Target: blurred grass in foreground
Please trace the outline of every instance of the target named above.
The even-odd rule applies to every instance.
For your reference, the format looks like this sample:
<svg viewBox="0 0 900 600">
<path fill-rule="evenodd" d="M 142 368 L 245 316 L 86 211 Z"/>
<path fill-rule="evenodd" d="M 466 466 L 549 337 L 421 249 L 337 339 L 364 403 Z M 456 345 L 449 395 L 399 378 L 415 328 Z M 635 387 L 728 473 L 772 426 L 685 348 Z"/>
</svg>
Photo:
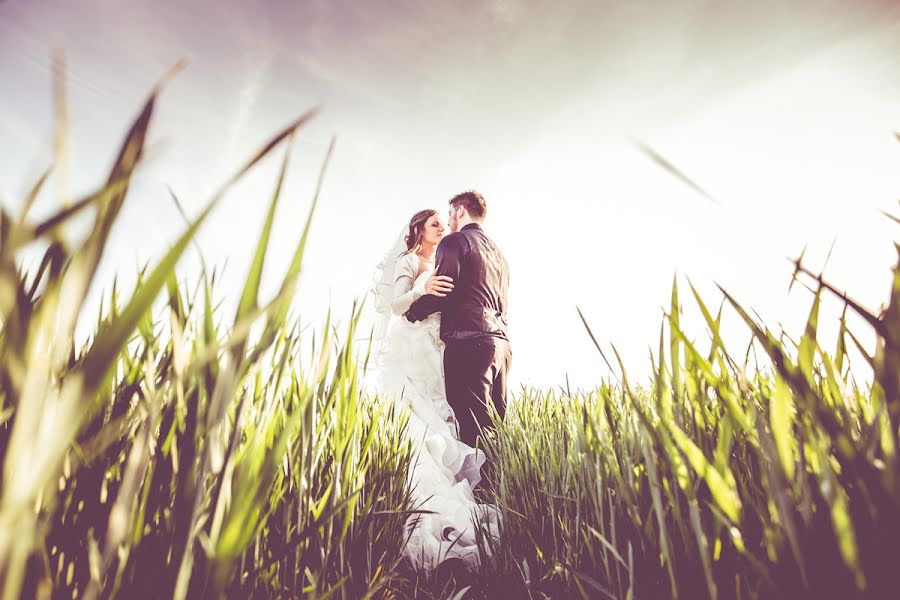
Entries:
<svg viewBox="0 0 900 600">
<path fill-rule="evenodd" d="M 0 588 L 3 597 L 167 598 L 270 597 L 708 598 L 882 597 L 900 589 L 900 570 L 895 567 L 900 529 L 900 472 L 897 459 L 900 402 L 900 270 L 895 269 L 891 303 L 883 315 L 873 315 L 797 261 L 797 276 L 811 279 L 814 293 L 808 325 L 798 345 L 784 344 L 727 295 L 715 315 L 694 292 L 712 340 L 711 351 L 701 353 L 680 328 L 682 310 L 676 285 L 662 326 L 649 389 L 632 386 L 627 375 L 587 393 L 522 391 L 486 446 L 503 523 L 500 541 L 480 540 L 493 554 L 480 576 L 424 580 L 410 573 L 401 560 L 403 525 L 412 509 L 406 477 L 412 450 L 404 434 L 404 417 L 363 391 L 358 357 L 368 354 L 352 344 L 361 309 L 356 306 L 343 333 L 327 322 L 318 341 L 289 316 L 319 191 L 277 296 L 259 299 L 260 278 L 294 136 L 316 112 L 311 110 L 271 139 L 214 195 L 159 263 L 144 269 L 128 294 L 112 285 L 89 341 L 76 348 L 74 328 L 135 170 L 140 164 L 159 89 L 151 94 L 128 133 L 105 185 L 40 222 L 28 215 L 51 172 L 40 178 L 16 215 L 0 212 Z M 174 269 L 196 232 L 232 184 L 260 161 L 284 147 L 282 164 L 235 315 L 225 324 L 214 303 L 215 272 L 205 272 L 191 285 L 178 281 Z M 817 341 L 818 306 L 823 294 L 836 293 L 876 331 L 878 345 L 870 361 L 876 376 L 865 391 L 848 384 L 847 344 L 859 345 L 843 318 L 837 348 L 826 352 Z M 742 317 L 776 368 L 771 374 L 750 372 L 723 347 L 718 326 L 726 303 Z M 94 225 L 83 241 L 70 243 L 62 228 L 85 211 L 94 211 Z M 24 273 L 16 262 L 22 249 L 35 243 L 47 247 L 38 269 Z M 152 305 L 161 294 L 169 301 L 155 317 Z"/>
<path fill-rule="evenodd" d="M 360 313 L 355 306 L 347 331 L 340 333 L 326 323 L 324 337 L 302 349 L 298 324 L 288 318 L 319 193 L 318 189 L 278 295 L 264 302 L 258 296 L 267 245 L 288 164 L 293 136 L 317 111 L 309 111 L 267 142 L 214 196 L 157 265 L 142 271 L 128 296 L 115 286 L 104 301 L 94 334 L 81 348 L 74 344 L 75 325 L 134 172 L 139 165 L 159 92 L 154 90 L 129 131 L 105 186 L 41 222 L 31 222 L 28 214 L 50 172 L 33 187 L 19 215 L 0 214 L 0 312 L 3 324 L 0 340 L 0 456 L 3 470 L 0 492 L 0 576 L 2 597 L 115 597 L 328 596 L 359 598 L 386 588 L 398 566 L 409 496 L 404 475 L 411 457 L 401 416 L 385 410 L 390 404 L 362 397 L 352 338 Z M 233 321 L 224 326 L 213 301 L 215 273 L 205 273 L 190 287 L 178 282 L 174 268 L 196 232 L 233 183 L 279 147 L 285 147 L 281 169 Z M 94 210 L 94 224 L 83 242 L 69 243 L 62 229 L 74 216 Z M 48 247 L 36 272 L 22 272 L 15 262 L 20 249 L 38 241 Z M 152 316 L 153 301 L 163 292 L 169 303 L 159 319 Z M 330 147 L 319 180 L 320 188 L 331 152 Z"/>
</svg>

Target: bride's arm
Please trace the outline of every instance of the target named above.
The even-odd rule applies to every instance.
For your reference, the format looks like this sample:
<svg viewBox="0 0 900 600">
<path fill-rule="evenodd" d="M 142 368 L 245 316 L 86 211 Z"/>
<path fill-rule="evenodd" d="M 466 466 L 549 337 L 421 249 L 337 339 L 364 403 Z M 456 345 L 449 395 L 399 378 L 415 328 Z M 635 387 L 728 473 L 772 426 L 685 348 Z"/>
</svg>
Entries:
<svg viewBox="0 0 900 600">
<path fill-rule="evenodd" d="M 414 285 L 416 277 L 417 265 L 417 260 L 408 258 L 411 255 L 404 255 L 396 264 L 394 275 L 393 298 L 391 305 L 391 309 L 394 315 L 399 316 L 403 315 L 415 301 L 425 295 L 424 282 L 418 285 Z"/>
</svg>

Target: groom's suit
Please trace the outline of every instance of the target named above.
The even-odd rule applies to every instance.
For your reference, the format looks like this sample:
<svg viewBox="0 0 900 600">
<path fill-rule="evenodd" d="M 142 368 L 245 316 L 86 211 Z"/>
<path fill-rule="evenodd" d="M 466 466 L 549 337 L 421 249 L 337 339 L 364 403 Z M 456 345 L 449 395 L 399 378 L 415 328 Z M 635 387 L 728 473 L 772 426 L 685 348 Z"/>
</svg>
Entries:
<svg viewBox="0 0 900 600">
<path fill-rule="evenodd" d="M 505 412 L 507 389 L 507 375 L 511 362 L 511 351 L 507 335 L 507 321 L 508 265 L 503 255 L 478 224 L 472 223 L 445 237 L 437 247 L 435 274 L 452 277 L 454 288 L 445 298 L 427 294 L 412 304 L 405 316 L 411 322 L 419 321 L 436 312 L 441 312 L 441 339 L 445 342 L 444 365 L 447 399 L 456 414 L 461 441 L 475 447 L 480 428 L 491 428 L 486 405 L 490 398 L 502 419 Z"/>
</svg>

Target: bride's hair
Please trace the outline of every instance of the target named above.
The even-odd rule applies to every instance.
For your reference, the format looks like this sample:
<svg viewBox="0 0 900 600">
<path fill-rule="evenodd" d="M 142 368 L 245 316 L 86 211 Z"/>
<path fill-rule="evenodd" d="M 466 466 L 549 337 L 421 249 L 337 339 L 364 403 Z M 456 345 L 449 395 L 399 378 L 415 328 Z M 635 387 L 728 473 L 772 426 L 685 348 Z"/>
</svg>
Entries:
<svg viewBox="0 0 900 600">
<path fill-rule="evenodd" d="M 425 209 L 414 214 L 410 220 L 408 233 L 405 238 L 407 249 L 403 254 L 416 253 L 421 247 L 422 240 L 426 224 L 431 217 L 437 214 L 437 211 L 433 209 Z"/>
</svg>

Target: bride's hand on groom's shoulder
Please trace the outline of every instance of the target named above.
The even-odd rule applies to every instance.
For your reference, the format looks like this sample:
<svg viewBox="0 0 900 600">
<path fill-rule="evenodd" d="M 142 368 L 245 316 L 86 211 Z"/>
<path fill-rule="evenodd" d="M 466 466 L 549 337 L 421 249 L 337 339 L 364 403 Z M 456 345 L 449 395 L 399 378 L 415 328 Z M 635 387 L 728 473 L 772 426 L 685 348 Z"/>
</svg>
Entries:
<svg viewBox="0 0 900 600">
<path fill-rule="evenodd" d="M 427 281 L 425 285 L 425 294 L 432 295 L 439 297 L 445 297 L 452 291 L 454 287 L 452 278 L 448 276 L 438 275 L 432 275 Z"/>
</svg>

